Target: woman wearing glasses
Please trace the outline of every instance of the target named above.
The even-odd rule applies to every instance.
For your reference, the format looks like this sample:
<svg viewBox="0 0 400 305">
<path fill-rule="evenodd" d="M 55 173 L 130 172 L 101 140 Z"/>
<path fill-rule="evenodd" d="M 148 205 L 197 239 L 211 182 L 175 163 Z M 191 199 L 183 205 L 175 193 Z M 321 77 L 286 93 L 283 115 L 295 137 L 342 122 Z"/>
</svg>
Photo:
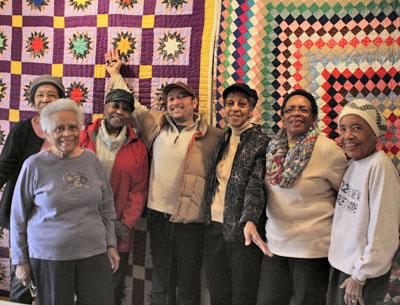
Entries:
<svg viewBox="0 0 400 305">
<path fill-rule="evenodd" d="M 31 118 L 19 122 L 13 127 L 8 135 L 0 156 L 0 189 L 6 184 L 0 203 L 0 226 L 4 228 L 9 228 L 12 197 L 17 179 L 23 163 L 29 156 L 47 148 L 49 144 L 40 125 L 40 116 L 42 109 L 57 99 L 65 97 L 65 90 L 62 82 L 60 78 L 47 75 L 43 75 L 33 79 L 30 85 L 29 98 L 29 104 L 38 112 Z M 15 270 L 11 267 L 11 278 L 10 301 L 26 304 L 32 304 L 32 297 L 28 289 L 15 279 Z"/>
<path fill-rule="evenodd" d="M 268 195 L 266 234 L 268 246 L 273 255 L 272 257 L 264 256 L 262 266 L 257 305 L 288 305 L 294 296 L 294 305 L 322 305 L 326 302 L 325 297 L 328 284 L 329 272 L 328 252 L 332 220 L 336 196 L 347 164 L 345 155 L 335 142 L 320 134 L 316 128 L 318 109 L 315 99 L 311 94 L 303 90 L 296 90 L 285 97 L 282 107 L 282 114 L 284 126 L 270 142 L 267 149 L 265 182 Z"/>
</svg>

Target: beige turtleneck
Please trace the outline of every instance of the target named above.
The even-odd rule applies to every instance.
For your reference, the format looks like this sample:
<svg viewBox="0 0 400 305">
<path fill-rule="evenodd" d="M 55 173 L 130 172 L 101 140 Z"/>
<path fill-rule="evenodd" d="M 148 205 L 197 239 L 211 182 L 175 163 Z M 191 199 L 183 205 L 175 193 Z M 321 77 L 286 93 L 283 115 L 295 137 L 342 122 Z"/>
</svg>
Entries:
<svg viewBox="0 0 400 305">
<path fill-rule="evenodd" d="M 213 200 L 211 207 L 211 217 L 212 221 L 223 223 L 223 214 L 225 202 L 225 195 L 227 184 L 229 180 L 234 159 L 240 139 L 240 136 L 242 132 L 254 126 L 248 121 L 239 128 L 231 127 L 232 133 L 228 144 L 223 154 L 221 159 L 218 163 L 216 169 L 216 176 L 217 182 L 215 194 Z"/>
<path fill-rule="evenodd" d="M 125 124 L 117 137 L 113 136 L 109 134 L 107 130 L 105 125 L 105 121 L 103 120 L 99 129 L 98 128 L 98 133 L 95 141 L 96 143 L 96 155 L 101 162 L 106 171 L 110 179 L 116 156 L 119 150 L 126 140 L 127 138 L 127 128 Z"/>
</svg>

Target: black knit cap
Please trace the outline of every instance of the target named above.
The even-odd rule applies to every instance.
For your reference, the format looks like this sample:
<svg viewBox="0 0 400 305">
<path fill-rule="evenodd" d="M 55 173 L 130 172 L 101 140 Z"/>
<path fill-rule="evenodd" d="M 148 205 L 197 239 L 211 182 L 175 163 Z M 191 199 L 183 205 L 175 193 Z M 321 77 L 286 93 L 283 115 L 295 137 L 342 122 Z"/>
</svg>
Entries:
<svg viewBox="0 0 400 305">
<path fill-rule="evenodd" d="M 134 109 L 134 99 L 133 95 L 129 92 L 125 90 L 121 89 L 112 89 L 114 90 L 109 91 L 105 99 L 105 104 L 112 101 L 117 102 L 123 101 L 128 103 L 131 106 L 131 110 L 133 113 Z"/>
<path fill-rule="evenodd" d="M 223 93 L 223 99 L 226 99 L 229 94 L 233 92 L 239 91 L 244 93 L 249 97 L 253 99 L 252 107 L 253 106 L 254 108 L 258 100 L 258 96 L 257 92 L 253 89 L 250 88 L 247 84 L 241 83 L 236 83 L 232 85 L 231 85 L 224 90 Z"/>
</svg>

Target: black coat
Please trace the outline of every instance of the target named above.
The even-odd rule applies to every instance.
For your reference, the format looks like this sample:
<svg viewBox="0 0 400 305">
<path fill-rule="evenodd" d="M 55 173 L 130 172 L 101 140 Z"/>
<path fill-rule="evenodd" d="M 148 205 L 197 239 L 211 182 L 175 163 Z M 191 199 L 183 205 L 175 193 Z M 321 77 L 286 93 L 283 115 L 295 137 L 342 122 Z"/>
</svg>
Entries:
<svg viewBox="0 0 400 305">
<path fill-rule="evenodd" d="M 244 240 L 243 232 L 243 228 L 247 221 L 252 221 L 258 228 L 261 237 L 265 236 L 264 232 L 265 226 L 266 191 L 264 182 L 266 149 L 268 145 L 269 139 L 262 131 L 260 126 L 255 126 L 242 132 L 233 163 L 230 176 L 227 184 L 225 196 L 225 202 L 223 218 L 223 234 L 226 241 L 232 242 L 236 240 Z M 209 221 L 211 218 L 211 204 L 213 199 L 217 181 L 215 171 L 212 180 L 211 193 L 209 198 L 208 217 Z M 221 160 L 223 153 L 229 144 L 229 140 L 231 135 L 231 130 L 228 130 L 226 140 L 219 153 L 218 158 L 218 162 Z"/>
<path fill-rule="evenodd" d="M 4 228 L 9 228 L 10 221 L 11 203 L 16 182 L 20 171 L 25 160 L 32 155 L 39 152 L 44 142 L 44 139 L 38 137 L 35 133 L 32 126 L 31 119 L 23 121 L 16 124 L 11 130 L 7 138 L 4 146 L 0 155 L 0 189 L 5 183 L 6 185 L 0 203 L 0 226 Z"/>
</svg>

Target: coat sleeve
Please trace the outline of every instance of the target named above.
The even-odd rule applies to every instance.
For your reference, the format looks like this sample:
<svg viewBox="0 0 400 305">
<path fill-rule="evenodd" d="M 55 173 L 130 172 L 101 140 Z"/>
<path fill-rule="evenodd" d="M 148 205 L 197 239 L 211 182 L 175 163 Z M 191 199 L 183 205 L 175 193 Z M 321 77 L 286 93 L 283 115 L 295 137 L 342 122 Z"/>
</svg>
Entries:
<svg viewBox="0 0 400 305">
<path fill-rule="evenodd" d="M 400 180 L 397 172 L 392 164 L 388 162 L 389 166 L 382 166 L 378 163 L 372 170 L 369 179 L 369 202 L 370 216 L 368 222 L 367 243 L 362 254 L 356 261 L 352 275 L 356 278 L 362 281 L 372 277 L 376 277 L 383 274 L 385 268 L 390 264 L 398 246 L 399 237 L 398 230 L 400 223 Z"/>
<path fill-rule="evenodd" d="M 137 170 L 131 174 L 136 176 L 130 179 L 131 182 L 128 197 L 128 203 L 122 214 L 122 221 L 125 225 L 131 229 L 133 229 L 137 221 L 142 213 L 147 200 L 148 190 L 149 168 L 147 153 L 147 151 L 144 145 L 145 144 L 141 144 L 140 157 L 137 161 L 139 166 Z"/>
<path fill-rule="evenodd" d="M 19 156 L 20 150 L 19 143 L 20 137 L 18 134 L 18 124 L 11 129 L 11 130 L 7 137 L 5 144 L 0 155 L 0 188 L 11 178 L 22 162 L 20 160 L 20 154 Z"/>
<path fill-rule="evenodd" d="M 15 265 L 27 263 L 29 255 L 28 253 L 27 226 L 29 216 L 34 205 L 34 194 L 35 176 L 33 173 L 32 166 L 29 161 L 24 163 L 19 175 L 14 191 L 11 211 L 10 236 L 12 259 L 12 264 Z"/>
<path fill-rule="evenodd" d="M 265 208 L 266 202 L 266 198 L 264 182 L 265 170 L 266 155 L 266 151 L 267 141 L 265 140 L 260 145 L 257 153 L 255 156 L 254 167 L 250 175 L 249 180 L 247 184 L 245 189 L 244 204 L 242 214 L 240 221 L 241 224 L 245 224 L 247 221 L 251 221 L 257 226 L 259 223 L 260 218 Z M 251 149 L 255 149 L 252 146 Z"/>
</svg>

